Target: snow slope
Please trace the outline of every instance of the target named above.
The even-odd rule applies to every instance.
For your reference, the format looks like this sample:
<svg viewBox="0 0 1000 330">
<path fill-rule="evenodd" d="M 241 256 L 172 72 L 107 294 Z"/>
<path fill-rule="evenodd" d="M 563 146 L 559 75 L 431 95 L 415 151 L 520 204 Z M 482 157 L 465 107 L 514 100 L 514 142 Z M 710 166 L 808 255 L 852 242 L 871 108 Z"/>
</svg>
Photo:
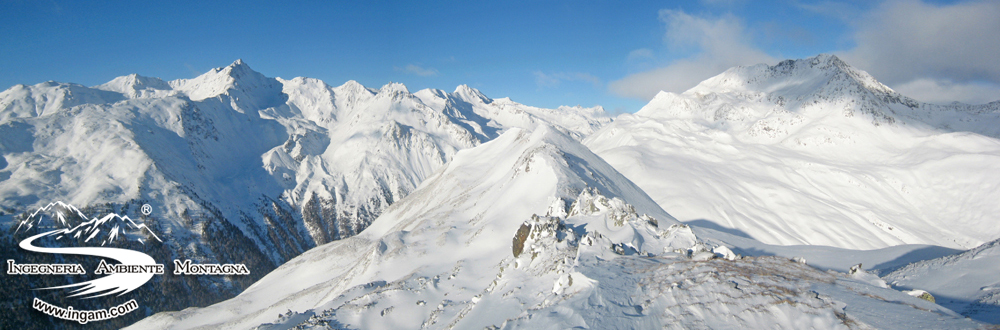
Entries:
<svg viewBox="0 0 1000 330">
<path fill-rule="evenodd" d="M 917 289 L 931 292 L 938 304 L 980 321 L 996 324 L 1000 323 L 1000 271 L 1000 240 L 995 240 L 962 253 L 914 263 L 885 275 L 884 279 L 894 286 L 905 289 Z"/>
<path fill-rule="evenodd" d="M 784 61 L 775 66 L 735 67 L 681 94 L 662 92 L 636 114 L 625 114 L 586 139 L 584 143 L 650 194 L 663 208 L 682 220 L 742 232 L 765 243 L 787 245 L 806 244 L 827 245 L 850 249 L 872 249 L 904 244 L 924 244 L 966 249 L 1000 237 L 1000 227 L 995 226 L 1000 209 L 1000 145 L 1000 101 L 978 106 L 956 104 L 943 106 L 919 103 L 895 92 L 830 54 L 811 58 Z"/>
<path fill-rule="evenodd" d="M 830 270 L 846 273 L 855 265 L 862 264 L 864 269 L 876 274 L 883 275 L 915 262 L 937 258 L 963 252 L 962 250 L 951 249 L 934 245 L 914 244 L 898 245 L 884 248 L 867 250 L 855 249 L 849 249 L 819 245 L 775 245 L 763 243 L 748 237 L 720 231 L 715 229 L 691 225 L 692 229 L 706 244 L 721 245 L 725 246 L 735 253 L 746 256 L 779 256 L 791 259 L 795 259 L 821 270 Z"/>
<path fill-rule="evenodd" d="M 543 126 L 532 131 L 514 129 L 481 146 L 459 152 L 452 161 L 404 199 L 394 204 L 360 235 L 319 246 L 286 263 L 235 298 L 207 307 L 160 313 L 131 326 L 136 329 L 249 328 L 271 329 L 308 328 L 340 329 L 369 328 L 415 329 L 422 328 L 662 328 L 722 327 L 843 329 L 848 328 L 911 328 L 919 325 L 940 328 L 971 328 L 979 325 L 943 308 L 894 290 L 881 288 L 845 274 L 827 273 L 778 257 L 739 258 L 716 247 L 714 254 L 686 227 L 664 212 L 645 194 L 593 153 L 565 134 Z M 871 312 L 879 310 L 891 311 L 891 317 Z M 729 259 L 712 259 L 718 254 Z"/>
</svg>

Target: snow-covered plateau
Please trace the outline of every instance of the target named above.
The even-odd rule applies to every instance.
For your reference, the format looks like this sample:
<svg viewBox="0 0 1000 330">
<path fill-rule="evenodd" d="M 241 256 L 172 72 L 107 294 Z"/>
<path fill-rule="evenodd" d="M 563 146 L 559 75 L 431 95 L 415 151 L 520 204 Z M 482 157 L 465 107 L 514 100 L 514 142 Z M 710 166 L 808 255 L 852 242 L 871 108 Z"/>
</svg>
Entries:
<svg viewBox="0 0 1000 330">
<path fill-rule="evenodd" d="M 1000 323 L 1000 263 L 996 259 L 1000 226 L 1000 101 L 982 105 L 930 105 L 899 94 L 830 54 L 812 58 L 733 68 L 681 94 L 662 92 L 637 113 L 609 118 L 600 107 L 544 109 L 488 97 L 464 84 L 451 93 L 430 88 L 412 93 L 396 82 L 375 90 L 350 81 L 336 88 L 311 78 L 267 78 L 240 61 L 194 78 L 168 81 L 131 74 L 94 87 L 51 82 L 10 88 L 0 94 L 0 217 L 4 254 L 28 258 L 17 247 L 17 226 L 39 226 L 25 214 L 41 208 L 54 212 L 50 218 L 88 233 L 122 224 L 121 237 L 138 240 L 157 261 L 188 257 L 202 263 L 246 263 L 252 276 L 157 277 L 134 293 L 148 309 L 132 318 L 91 325 L 140 329 L 642 329 L 977 329 Z M 29 297 L 39 284 L 4 276 L 4 296 Z M 15 315 L 0 319 L 2 326 L 37 321 L 36 328 L 75 326 L 42 316 L 21 320 Z M 30 309 L 27 298 L 6 303 L 15 309 Z M 93 216 L 111 212 L 131 216 L 129 220 Z M 139 212 L 142 204 L 152 205 L 152 213 Z"/>
</svg>

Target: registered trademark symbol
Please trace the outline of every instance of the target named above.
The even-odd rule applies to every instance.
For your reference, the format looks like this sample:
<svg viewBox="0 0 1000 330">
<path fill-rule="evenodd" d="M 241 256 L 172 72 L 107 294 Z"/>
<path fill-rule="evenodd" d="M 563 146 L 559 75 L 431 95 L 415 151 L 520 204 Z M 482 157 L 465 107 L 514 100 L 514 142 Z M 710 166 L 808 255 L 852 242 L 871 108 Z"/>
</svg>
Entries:
<svg viewBox="0 0 1000 330">
<path fill-rule="evenodd" d="M 151 214 L 152 213 L 152 209 L 151 205 L 147 204 L 143 204 L 141 207 L 141 213 L 147 216 Z"/>
</svg>

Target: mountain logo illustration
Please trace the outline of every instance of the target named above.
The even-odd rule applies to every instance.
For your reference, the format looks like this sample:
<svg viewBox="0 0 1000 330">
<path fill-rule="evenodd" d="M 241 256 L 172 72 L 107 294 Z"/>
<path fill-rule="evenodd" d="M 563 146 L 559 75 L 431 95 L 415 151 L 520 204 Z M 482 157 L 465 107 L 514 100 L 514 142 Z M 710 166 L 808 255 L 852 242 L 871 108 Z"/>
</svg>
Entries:
<svg viewBox="0 0 1000 330">
<path fill-rule="evenodd" d="M 18 223 L 14 233 L 28 236 L 17 244 L 23 250 L 42 254 L 87 256 L 102 258 L 92 273 L 101 277 L 85 281 L 35 289 L 40 290 L 66 289 L 71 292 L 64 298 L 89 299 L 114 295 L 118 297 L 138 289 L 151 280 L 154 275 L 164 275 L 166 265 L 157 263 L 150 255 L 131 249 L 137 247 L 142 248 L 153 241 L 162 243 L 161 238 L 146 225 L 135 221 L 126 215 L 108 213 L 102 216 L 90 218 L 74 206 L 63 202 L 53 202 L 39 209 Z M 139 306 L 134 298 L 122 304 L 102 309 L 88 310 L 57 306 L 35 297 L 31 304 L 33 309 L 53 317 L 78 322 L 82 324 L 118 317 L 137 310 Z M 6 259 L 7 275 L 85 275 L 90 274 L 81 263 L 45 264 L 19 264 L 15 259 Z M 190 259 L 181 260 L 175 259 L 172 275 L 219 275 L 226 276 L 251 274 L 246 264 L 193 263 Z M 146 204 L 139 211 L 148 216 L 152 207 Z"/>
<path fill-rule="evenodd" d="M 54 202 L 36 211 L 19 223 L 15 233 L 29 233 L 32 229 L 40 232 L 21 241 L 18 247 L 28 251 L 49 254 L 61 254 L 91 256 L 112 259 L 121 263 L 117 265 L 102 262 L 95 273 L 109 275 L 88 281 L 59 286 L 43 288 L 44 289 L 74 289 L 69 297 L 93 298 L 116 294 L 120 296 L 140 287 L 151 279 L 154 274 L 162 274 L 163 265 L 159 264 L 150 256 L 142 252 L 112 246 L 132 241 L 144 244 L 150 240 L 163 241 L 145 225 L 136 223 L 131 218 L 114 213 L 90 219 L 74 206 L 60 202 Z M 49 247 L 36 244 L 43 240 L 64 244 L 68 242 L 82 242 L 88 246 L 67 246 Z M 48 266 L 49 273 L 67 273 L 72 274 L 75 267 L 51 267 L 59 265 L 41 265 Z M 8 260 L 10 266 L 23 266 Z"/>
</svg>

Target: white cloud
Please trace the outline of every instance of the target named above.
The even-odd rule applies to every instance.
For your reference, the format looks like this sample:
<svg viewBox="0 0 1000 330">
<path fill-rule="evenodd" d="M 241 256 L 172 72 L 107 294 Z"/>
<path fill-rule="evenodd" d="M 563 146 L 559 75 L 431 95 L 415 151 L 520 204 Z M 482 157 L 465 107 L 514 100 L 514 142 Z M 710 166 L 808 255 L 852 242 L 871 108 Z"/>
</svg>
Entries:
<svg viewBox="0 0 1000 330">
<path fill-rule="evenodd" d="M 654 58 L 652 50 L 645 48 L 640 48 L 630 52 L 627 58 L 630 61 L 639 60 L 650 59 Z"/>
<path fill-rule="evenodd" d="M 742 5 L 747 1 L 743 0 L 699 0 L 702 4 L 714 6 L 731 7 L 739 5 Z"/>
<path fill-rule="evenodd" d="M 923 102 L 942 104 L 947 104 L 956 101 L 971 104 L 981 104 L 990 102 L 1000 100 L 1000 85 L 989 83 L 957 83 L 945 80 L 937 80 L 925 78 L 921 78 L 895 86 L 894 90 L 908 96 Z"/>
<path fill-rule="evenodd" d="M 532 73 L 535 75 L 536 85 L 540 88 L 546 87 L 549 88 L 554 88 L 558 87 L 561 81 L 553 76 L 546 74 L 540 71 L 536 71 Z"/>
<path fill-rule="evenodd" d="M 1000 62 L 996 59 L 1000 51 L 1000 1 L 968 2 L 943 6 L 928 4 L 916 0 L 886 2 L 863 17 L 855 35 L 856 47 L 841 56 L 850 63 L 868 72 L 887 85 L 906 83 L 919 79 L 945 79 L 963 83 L 978 81 L 989 81 L 1000 84 Z"/>
<path fill-rule="evenodd" d="M 674 61 L 666 66 L 643 72 L 633 74 L 612 82 L 608 86 L 611 92 L 620 96 L 646 99 L 650 99 L 660 91 L 682 92 L 715 75 L 733 66 L 776 62 L 776 60 L 748 43 L 750 38 L 740 20 L 731 14 L 715 18 L 697 17 L 678 10 L 660 10 L 660 20 L 666 24 L 667 30 L 664 39 L 667 44 L 675 48 L 695 47 L 697 51 L 694 56 Z"/>
<path fill-rule="evenodd" d="M 401 71 L 407 73 L 425 77 L 438 75 L 439 71 L 433 68 L 424 68 L 413 64 L 409 64 L 405 68 L 393 67 L 397 71 Z"/>
<path fill-rule="evenodd" d="M 563 81 L 571 81 L 588 82 L 594 85 L 595 88 L 599 88 L 601 84 L 601 80 L 595 76 L 588 73 L 574 72 L 568 72 L 570 73 L 562 72 L 549 74 L 539 71 L 532 72 L 534 73 L 536 80 L 536 84 L 539 89 L 544 88 L 558 88 Z"/>
<path fill-rule="evenodd" d="M 792 1 L 794 6 L 812 13 L 838 18 L 846 22 L 848 22 L 858 17 L 859 10 L 856 3 L 852 3 L 836 1 L 827 0 L 823 1 L 808 2 L 796 1 Z"/>
</svg>

